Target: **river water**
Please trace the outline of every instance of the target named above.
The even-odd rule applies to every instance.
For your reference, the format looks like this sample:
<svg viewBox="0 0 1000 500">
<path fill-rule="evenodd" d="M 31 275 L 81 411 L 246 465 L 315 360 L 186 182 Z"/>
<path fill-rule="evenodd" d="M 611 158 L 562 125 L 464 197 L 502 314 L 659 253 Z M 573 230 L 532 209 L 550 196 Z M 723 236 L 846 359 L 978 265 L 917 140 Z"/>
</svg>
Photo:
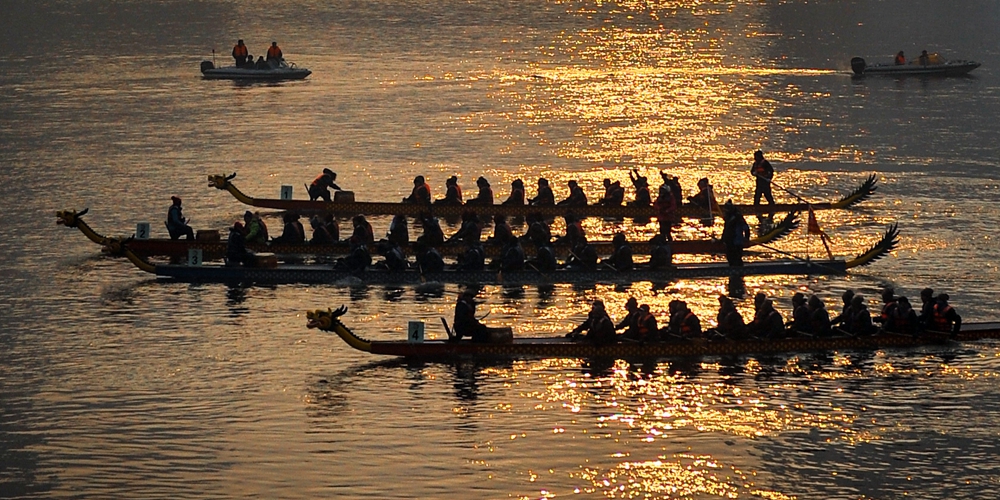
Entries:
<svg viewBox="0 0 1000 500">
<path fill-rule="evenodd" d="M 1000 135 L 1000 3 L 980 0 L 730 1 L 331 1 L 5 0 L 6 35 L 0 38 L 0 193 L 4 217 L 0 237 L 0 498 L 33 498 L 990 498 L 998 485 L 1000 343 L 987 342 L 905 350 L 605 364 L 582 360 L 420 363 L 373 357 L 305 327 L 306 310 L 348 305 L 347 324 L 369 339 L 400 338 L 407 320 L 424 319 L 429 337 L 444 336 L 437 317 L 450 315 L 458 287 L 273 286 L 237 287 L 160 283 L 120 259 L 107 257 L 75 230 L 54 226 L 55 210 L 91 208 L 86 220 L 102 234 L 130 234 L 145 220 L 159 237 L 171 194 L 180 196 L 195 229 L 224 229 L 246 209 L 230 196 L 207 186 L 206 175 L 238 172 L 234 184 L 253 196 L 277 197 L 281 185 L 302 186 L 327 166 L 363 201 L 393 201 L 406 194 L 413 175 L 425 174 L 438 196 L 453 173 L 470 192 L 480 174 L 505 198 L 511 179 L 549 177 L 561 198 L 571 178 L 597 197 L 603 177 L 626 181 L 632 167 L 657 180 L 658 169 L 677 174 L 688 191 L 705 175 L 723 197 L 746 203 L 753 196 L 748 171 L 754 149 L 766 151 L 782 186 L 807 199 L 828 202 L 876 173 L 878 194 L 855 210 L 818 213 L 836 255 L 855 256 L 897 222 L 903 239 L 892 255 L 842 278 L 764 277 L 733 284 L 721 279 L 627 286 L 485 286 L 479 294 L 491 325 L 513 325 L 518 335 L 561 335 L 583 319 L 590 300 L 603 297 L 616 320 L 630 295 L 662 315 L 669 300 L 684 299 L 710 324 L 718 293 L 737 292 L 737 306 L 749 317 L 753 293 L 766 291 L 787 315 L 793 292 L 815 293 L 833 306 L 847 287 L 873 299 L 886 284 L 914 300 L 925 285 L 948 293 L 967 322 L 1000 318 L 998 139 Z M 225 63 L 237 37 L 258 55 L 275 39 L 288 59 L 315 72 L 306 81 L 272 84 L 203 81 L 197 67 L 204 59 Z M 853 55 L 881 63 L 901 49 L 914 58 L 921 49 L 984 63 L 967 78 L 851 78 L 848 62 Z M 796 255 L 822 256 L 822 247 L 800 231 L 775 247 Z M 618 229 L 638 237 L 654 228 L 590 219 L 586 230 L 604 239 Z M 710 237 L 722 230 L 685 224 L 679 237 Z M 376 233 L 383 234 L 389 221 L 376 218 Z"/>
</svg>

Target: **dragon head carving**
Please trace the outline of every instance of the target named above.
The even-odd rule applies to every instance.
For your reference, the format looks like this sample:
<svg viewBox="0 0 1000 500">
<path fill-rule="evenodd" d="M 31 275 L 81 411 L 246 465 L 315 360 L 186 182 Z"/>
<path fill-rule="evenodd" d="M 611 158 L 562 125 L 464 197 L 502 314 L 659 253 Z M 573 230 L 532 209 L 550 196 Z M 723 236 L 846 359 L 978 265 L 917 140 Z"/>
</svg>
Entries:
<svg viewBox="0 0 1000 500">
<path fill-rule="evenodd" d="M 332 309 L 323 310 L 321 309 L 307 312 L 307 328 L 313 329 L 316 328 L 327 331 L 331 330 L 335 322 L 339 323 L 338 318 L 347 312 L 346 306 L 342 306 L 336 310 Z"/>
<path fill-rule="evenodd" d="M 89 211 L 89 207 L 80 212 L 73 210 L 65 210 L 57 211 L 56 215 L 57 217 L 56 225 L 64 225 L 68 227 L 77 227 L 80 219 L 83 216 Z"/>
<path fill-rule="evenodd" d="M 236 172 L 228 176 L 222 175 L 209 175 L 208 178 L 209 183 L 209 187 L 214 187 L 218 189 L 223 190 L 227 188 L 229 181 L 236 177 Z"/>
</svg>

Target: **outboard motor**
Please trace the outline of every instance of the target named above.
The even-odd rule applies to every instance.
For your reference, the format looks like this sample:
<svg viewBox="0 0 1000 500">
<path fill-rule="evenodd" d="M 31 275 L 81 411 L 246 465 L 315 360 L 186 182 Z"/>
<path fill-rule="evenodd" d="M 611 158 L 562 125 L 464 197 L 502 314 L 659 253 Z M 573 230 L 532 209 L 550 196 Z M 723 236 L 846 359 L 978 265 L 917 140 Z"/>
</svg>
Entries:
<svg viewBox="0 0 1000 500">
<path fill-rule="evenodd" d="M 864 59 L 860 57 L 855 57 L 851 59 L 851 65 L 853 72 L 857 75 L 862 75 L 866 68 L 866 63 Z"/>
<path fill-rule="evenodd" d="M 208 70 L 214 69 L 214 64 L 210 61 L 206 60 L 201 62 L 200 68 L 202 73 L 203 73 Z"/>
</svg>

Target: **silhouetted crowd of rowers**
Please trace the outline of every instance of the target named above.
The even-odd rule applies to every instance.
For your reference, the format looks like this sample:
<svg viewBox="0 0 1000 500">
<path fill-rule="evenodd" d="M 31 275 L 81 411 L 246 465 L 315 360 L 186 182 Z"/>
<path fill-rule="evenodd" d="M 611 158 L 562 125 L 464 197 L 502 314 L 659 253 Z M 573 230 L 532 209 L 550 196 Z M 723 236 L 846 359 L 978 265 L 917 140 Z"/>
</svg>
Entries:
<svg viewBox="0 0 1000 500">
<path fill-rule="evenodd" d="M 595 300 L 586 320 L 566 336 L 572 339 L 603 345 L 620 342 L 642 342 L 685 341 L 695 339 L 718 340 L 769 340 L 800 337 L 826 338 L 840 336 L 862 336 L 886 333 L 916 336 L 928 331 L 957 335 L 961 327 L 961 317 L 948 302 L 949 296 L 943 293 L 936 296 L 929 287 L 921 291 L 922 304 L 919 311 L 915 310 L 906 297 L 896 296 L 893 289 L 887 288 L 882 293 L 883 304 L 880 312 L 873 316 L 869 310 L 864 297 L 848 289 L 843 295 L 843 305 L 840 314 L 832 318 L 823 301 L 815 294 L 806 299 L 802 293 L 796 293 L 792 298 L 792 318 L 786 322 L 781 313 L 775 309 L 773 301 L 763 293 L 757 293 L 754 299 L 755 311 L 753 319 L 747 324 L 730 297 L 723 295 L 719 297 L 719 308 L 715 328 L 703 329 L 701 321 L 688 307 L 684 301 L 674 300 L 669 303 L 667 324 L 661 327 L 647 304 L 640 305 L 631 297 L 625 305 L 625 317 L 616 324 L 612 321 L 602 300 Z"/>
<path fill-rule="evenodd" d="M 626 272 L 635 268 L 632 248 L 623 232 L 613 235 L 613 253 L 607 259 L 599 259 L 596 251 L 589 243 L 580 218 L 570 213 L 566 215 L 566 234 L 553 237 L 548 221 L 543 216 L 527 216 L 527 233 L 515 237 L 504 215 L 493 216 L 493 235 L 483 241 L 482 234 L 485 224 L 473 211 L 463 213 L 461 228 L 446 238 L 438 219 L 428 212 L 417 218 L 424 233 L 411 242 L 407 217 L 399 214 L 393 218 L 386 238 L 376 243 L 371 225 L 362 214 L 352 218 L 353 233 L 343 241 L 349 244 L 349 255 L 337 261 L 336 268 L 351 271 L 365 271 L 373 264 L 369 246 L 375 246 L 378 254 L 385 258 L 374 267 L 396 271 L 416 268 L 426 272 L 439 272 L 447 267 L 436 247 L 443 245 L 466 245 L 466 250 L 450 268 L 465 271 L 497 270 L 510 272 L 531 269 L 546 273 L 561 268 L 585 270 L 609 269 Z M 251 254 L 245 247 L 246 243 L 329 244 L 340 241 L 340 226 L 333 215 L 313 216 L 310 220 L 312 238 L 307 238 L 305 229 L 296 214 L 286 214 L 282 236 L 268 241 L 266 226 L 258 215 L 247 212 L 244 222 L 234 224 L 230 235 L 227 262 L 238 265 L 251 261 Z M 657 270 L 672 267 L 671 227 L 681 221 L 673 215 L 680 200 L 681 187 L 677 178 L 661 172 L 664 182 L 654 203 L 650 200 L 648 179 L 634 171 L 629 174 L 637 191 L 636 200 L 628 204 L 659 207 L 659 233 L 650 240 L 651 248 L 648 267 Z M 448 178 L 446 197 L 432 202 L 429 188 L 423 176 L 416 176 L 412 194 L 402 201 L 409 203 L 459 205 L 493 204 L 493 193 L 487 180 L 482 176 L 476 181 L 480 191 L 476 198 L 464 201 L 456 175 Z M 569 181 L 570 195 L 557 203 L 548 182 L 542 177 L 538 182 L 538 196 L 525 201 L 524 186 L 520 179 L 513 181 L 511 195 L 503 204 L 587 206 L 587 196 L 576 181 Z M 723 206 L 725 225 L 722 238 L 727 247 L 727 259 L 731 265 L 742 265 L 742 248 L 749 239 L 749 226 L 730 201 Z M 310 199 L 330 199 L 329 188 L 340 189 L 335 183 L 336 173 L 326 169 L 309 187 Z M 687 199 L 706 208 L 706 214 L 717 208 L 708 178 L 699 181 L 699 193 Z M 598 204 L 622 205 L 625 191 L 619 183 L 605 179 L 605 194 Z M 501 256 L 486 264 L 484 244 L 499 247 Z M 555 245 L 564 245 L 570 248 L 570 257 L 561 263 L 556 260 Z M 536 247 L 534 259 L 525 259 L 524 244 Z M 408 261 L 405 250 L 410 244 L 416 261 Z"/>
</svg>

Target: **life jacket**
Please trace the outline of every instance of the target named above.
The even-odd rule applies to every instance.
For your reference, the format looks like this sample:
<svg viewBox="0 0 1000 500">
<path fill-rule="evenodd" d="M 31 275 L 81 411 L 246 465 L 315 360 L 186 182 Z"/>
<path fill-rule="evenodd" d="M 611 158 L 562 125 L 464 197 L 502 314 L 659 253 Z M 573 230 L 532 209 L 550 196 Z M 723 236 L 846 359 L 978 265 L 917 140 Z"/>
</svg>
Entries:
<svg viewBox="0 0 1000 500">
<path fill-rule="evenodd" d="M 911 319 L 909 314 L 906 315 L 900 314 L 897 308 L 897 313 L 892 320 L 891 327 L 893 331 L 900 332 L 909 332 L 912 326 L 910 320 Z"/>
<path fill-rule="evenodd" d="M 463 201 L 463 196 L 461 187 L 456 183 L 453 187 L 455 192 L 456 198 L 459 202 Z"/>
<path fill-rule="evenodd" d="M 325 187 L 329 185 L 330 180 L 324 180 L 324 178 L 329 178 L 328 174 L 323 173 L 316 177 L 311 183 L 311 187 Z"/>
<path fill-rule="evenodd" d="M 233 50 L 233 55 L 237 57 L 245 57 L 249 54 L 246 45 L 241 45 L 237 44 Z"/>
<path fill-rule="evenodd" d="M 508 199 L 505 203 L 512 204 L 524 204 L 524 200 L 525 194 L 523 189 L 519 188 L 513 188 Z"/>
<path fill-rule="evenodd" d="M 641 339 L 647 339 L 652 332 L 650 329 L 650 322 L 649 320 L 652 316 L 652 314 L 641 309 L 638 315 L 636 324 L 637 330 Z"/>
<path fill-rule="evenodd" d="M 413 202 L 420 203 L 430 203 L 431 197 L 431 192 L 430 187 L 426 182 L 422 184 L 414 187 L 411 193 L 411 197 Z"/>
<path fill-rule="evenodd" d="M 650 191 L 648 186 L 644 186 L 637 189 L 636 198 L 636 202 L 643 204 L 649 204 L 651 199 Z"/>
<path fill-rule="evenodd" d="M 282 54 L 280 48 L 272 45 L 268 48 L 267 53 L 267 57 L 270 58 L 278 58 L 282 57 Z"/>
<path fill-rule="evenodd" d="M 691 336 L 696 333 L 692 329 L 689 322 L 690 319 L 696 315 L 692 311 L 688 310 L 681 322 L 680 327 L 680 334 L 685 337 Z"/>
<path fill-rule="evenodd" d="M 895 299 L 894 299 L 886 303 L 885 303 L 881 311 L 880 316 L 883 322 L 883 324 L 890 319 L 891 311 L 897 307 L 897 303 Z"/>
<path fill-rule="evenodd" d="M 946 304 L 942 307 L 940 303 L 935 304 L 933 309 L 932 324 L 934 326 L 934 330 L 944 332 L 950 331 L 950 329 L 952 322 L 947 317 L 948 313 L 952 310 L 951 306 Z"/>
</svg>

